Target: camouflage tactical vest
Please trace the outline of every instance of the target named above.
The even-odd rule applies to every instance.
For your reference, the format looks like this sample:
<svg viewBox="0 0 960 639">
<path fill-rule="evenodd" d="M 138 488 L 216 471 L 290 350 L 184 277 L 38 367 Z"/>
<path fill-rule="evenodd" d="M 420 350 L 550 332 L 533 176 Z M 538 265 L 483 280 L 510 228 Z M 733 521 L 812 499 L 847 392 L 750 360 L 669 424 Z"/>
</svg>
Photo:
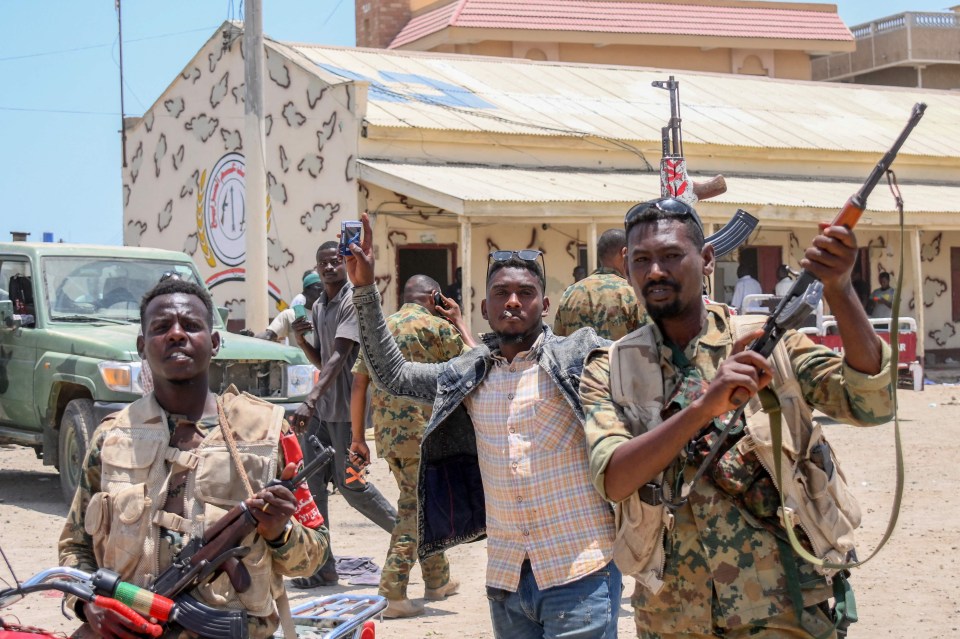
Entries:
<svg viewBox="0 0 960 639">
<path fill-rule="evenodd" d="M 165 413 L 151 393 L 104 421 L 99 428 L 107 430 L 101 452 L 101 490 L 92 497 L 84 518 L 85 531 L 93 537 L 94 552 L 98 565 L 117 571 L 123 579 L 147 588 L 162 569 L 158 550 L 160 527 L 181 533 L 185 543 L 218 520 L 229 509 L 248 496 L 219 428 L 211 429 L 198 447 L 188 452 L 169 446 L 170 434 Z M 283 409 L 231 388 L 222 397 L 225 414 L 235 438 L 240 459 L 254 491 L 258 491 L 277 475 L 277 446 L 284 422 Z M 274 612 L 274 599 L 283 593 L 281 577 L 273 572 L 272 556 L 264 541 L 253 532 L 243 543 L 252 549 L 242 560 L 250 574 L 252 587 L 243 594 L 235 593 L 225 573 L 192 593 L 205 603 L 222 608 L 244 608 L 253 616 L 268 616 Z M 171 474 L 186 471 L 183 517 L 163 510 Z"/>
<path fill-rule="evenodd" d="M 775 392 L 768 393 L 782 414 L 784 494 L 788 520 L 803 530 L 816 555 L 832 563 L 844 562 L 854 545 L 853 533 L 860 521 L 859 507 L 848 487 L 835 455 L 824 438 L 820 425 L 814 421 L 794 374 L 788 353 L 781 343 L 772 356 Z M 652 326 L 647 325 L 614 344 L 609 351 L 611 396 L 622 412 L 631 433 L 636 436 L 660 425 L 665 401 L 659 349 Z M 615 506 L 617 529 L 614 558 L 619 568 L 655 593 L 662 587 L 663 534 L 672 524 L 672 516 L 664 505 L 643 496 L 652 492 L 648 485 Z M 734 494 L 724 482 L 738 477 L 763 475 L 772 487 L 774 453 L 769 420 L 758 397 L 753 397 L 745 411 L 747 423 L 743 436 L 718 461 L 719 472 L 710 473 L 720 488 Z M 732 321 L 735 338 L 759 328 L 765 316 L 734 316 Z M 784 525 L 784 512 L 777 512 L 780 503 L 777 498 L 774 515 L 780 517 L 780 526 Z M 757 497 L 759 501 L 772 502 L 768 494 Z M 729 481 L 735 485 L 751 487 L 744 482 Z M 733 495 L 743 503 L 743 494 Z M 662 473 L 653 483 L 660 485 Z M 755 473 L 757 462 L 763 469 Z"/>
</svg>

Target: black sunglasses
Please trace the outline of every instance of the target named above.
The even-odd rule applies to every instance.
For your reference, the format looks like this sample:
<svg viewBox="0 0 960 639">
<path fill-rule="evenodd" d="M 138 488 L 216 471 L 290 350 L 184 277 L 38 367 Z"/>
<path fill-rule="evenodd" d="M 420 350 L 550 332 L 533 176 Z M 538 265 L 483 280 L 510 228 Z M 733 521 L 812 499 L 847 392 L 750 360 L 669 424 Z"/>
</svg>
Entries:
<svg viewBox="0 0 960 639">
<path fill-rule="evenodd" d="M 514 256 L 526 261 L 535 261 L 542 255 L 542 251 L 533 249 L 524 249 L 516 251 L 506 250 L 494 250 L 489 253 L 489 261 L 508 261 Z"/>
<path fill-rule="evenodd" d="M 629 232 L 633 225 L 637 224 L 648 211 L 655 210 L 665 214 L 672 218 L 692 218 L 702 230 L 704 225 L 693 207 L 677 198 L 664 198 L 640 203 L 631 208 L 626 214 L 624 220 L 625 230 Z"/>
<path fill-rule="evenodd" d="M 543 259 L 543 252 L 535 249 L 524 249 L 520 250 L 495 250 L 490 252 L 488 256 L 487 275 L 487 280 L 489 281 L 491 265 L 495 262 L 505 262 L 510 260 L 515 256 L 524 261 L 536 263 L 539 257 L 543 276 L 543 282 L 545 285 L 545 262 Z"/>
</svg>

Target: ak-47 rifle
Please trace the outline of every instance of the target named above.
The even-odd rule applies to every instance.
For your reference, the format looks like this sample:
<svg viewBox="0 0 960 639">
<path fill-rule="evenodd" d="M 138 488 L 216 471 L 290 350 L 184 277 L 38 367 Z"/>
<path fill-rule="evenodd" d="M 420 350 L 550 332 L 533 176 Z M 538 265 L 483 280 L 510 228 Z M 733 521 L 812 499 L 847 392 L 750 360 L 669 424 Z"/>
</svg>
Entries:
<svg viewBox="0 0 960 639">
<path fill-rule="evenodd" d="M 688 175 L 683 150 L 679 90 L 680 82 L 671 75 L 667 81 L 653 81 L 651 86 L 667 90 L 670 95 L 670 106 L 671 114 L 667 126 L 661 128 L 662 152 L 660 171 L 661 185 L 661 197 L 672 197 L 683 201 L 692 206 L 699 200 L 711 198 L 726 193 L 727 187 L 723 175 L 718 175 L 705 182 L 694 182 Z"/>
<path fill-rule="evenodd" d="M 812 274 L 804 268 L 788 292 L 779 303 L 764 325 L 763 334 L 749 348 L 768 357 L 787 331 L 799 327 L 810 313 L 815 310 L 822 296 L 822 283 Z M 866 208 L 867 200 L 879 181 L 892 164 L 902 146 L 922 117 L 927 105 L 923 103 L 916 103 L 907 124 L 893 145 L 876 165 L 861 188 L 849 198 L 830 225 L 853 229 Z"/>
<path fill-rule="evenodd" d="M 221 610 L 204 605 L 189 594 L 190 590 L 226 572 L 235 591 L 243 593 L 251 586 L 249 573 L 240 561 L 251 549 L 241 545 L 242 540 L 257 528 L 257 521 L 244 501 L 240 502 L 204 532 L 203 538 L 195 537 L 177 554 L 170 566 L 156 580 L 149 590 L 175 601 L 182 611 L 176 622 L 181 626 L 203 637 L 246 637 L 247 628 L 246 613 L 242 610 Z M 315 457 L 289 480 L 273 479 L 267 486 L 281 485 L 294 492 L 297 487 L 322 469 L 333 459 L 334 449 L 322 445 L 316 437 L 311 436 L 308 443 L 315 449 Z"/>
<path fill-rule="evenodd" d="M 726 192 L 727 186 L 723 175 L 718 175 L 705 182 L 694 182 L 689 176 L 683 151 L 679 90 L 679 82 L 671 75 L 667 81 L 653 81 L 651 86 L 669 91 L 671 115 L 666 127 L 661 128 L 662 152 L 660 168 L 660 185 L 661 197 L 673 197 L 693 206 L 699 201 L 717 196 Z M 713 245 L 716 257 L 720 257 L 734 250 L 745 241 L 758 223 L 758 219 L 739 208 L 732 219 L 721 229 L 705 239 L 706 243 Z"/>
<path fill-rule="evenodd" d="M 804 269 L 764 324 L 762 334 L 748 348 L 768 358 L 788 331 L 799 328 L 820 303 L 823 293 L 823 284 L 811 273 Z M 916 103 L 907 124 L 892 146 L 876 165 L 860 189 L 849 198 L 829 226 L 843 226 L 849 229 L 854 228 L 866 208 L 867 199 L 882 177 L 892 164 L 902 146 L 922 117 L 927 105 L 923 103 Z M 683 485 L 678 501 L 669 503 L 672 508 L 681 506 L 695 483 L 714 460 L 727 436 L 742 417 L 746 404 L 745 397 L 721 432 L 692 480 Z"/>
</svg>

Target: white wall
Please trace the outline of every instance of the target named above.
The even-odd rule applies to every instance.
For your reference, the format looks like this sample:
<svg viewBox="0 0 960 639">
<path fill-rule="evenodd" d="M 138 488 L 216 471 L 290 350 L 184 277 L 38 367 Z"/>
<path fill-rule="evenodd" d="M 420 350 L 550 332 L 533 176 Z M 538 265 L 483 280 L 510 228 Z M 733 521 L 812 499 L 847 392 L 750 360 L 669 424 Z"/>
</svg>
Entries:
<svg viewBox="0 0 960 639">
<path fill-rule="evenodd" d="M 218 303 L 231 308 L 231 319 L 243 319 L 246 293 L 242 284 L 243 252 L 242 208 L 236 204 L 243 190 L 233 189 L 233 208 L 227 198 L 211 204 L 217 182 L 214 167 L 231 153 L 242 162 L 244 70 L 239 39 L 223 50 L 219 36 L 209 41 L 138 125 L 128 132 L 129 166 L 123 171 L 125 244 L 180 250 L 192 256 Z M 270 224 L 268 236 L 269 277 L 273 316 L 301 289 L 302 272 L 314 266 L 316 249 L 325 240 L 335 240 L 341 220 L 357 218 L 356 180 L 354 166 L 359 131 L 353 86 L 329 85 L 268 48 L 264 103 L 266 118 L 265 165 L 267 169 Z M 212 208 L 221 214 L 224 224 L 212 229 Z M 228 177 L 218 193 L 226 193 L 235 172 Z"/>
</svg>

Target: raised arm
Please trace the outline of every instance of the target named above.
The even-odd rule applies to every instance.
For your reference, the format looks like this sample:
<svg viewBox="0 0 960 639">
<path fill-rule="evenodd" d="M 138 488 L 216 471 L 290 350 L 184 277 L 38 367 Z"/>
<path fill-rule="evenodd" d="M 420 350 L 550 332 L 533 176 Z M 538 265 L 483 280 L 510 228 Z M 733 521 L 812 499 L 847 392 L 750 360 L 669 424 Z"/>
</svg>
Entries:
<svg viewBox="0 0 960 639">
<path fill-rule="evenodd" d="M 877 336 L 852 286 L 851 274 L 857 255 L 857 242 L 853 231 L 840 225 L 824 228 L 807 250 L 801 264 L 824 283 L 824 296 L 836 318 L 842 342 L 847 345 L 842 359 L 825 347 L 815 345 L 803 335 L 787 336 L 787 343 L 797 378 L 810 405 L 841 421 L 862 425 L 884 423 L 892 416 L 894 409 L 893 389 L 890 383 L 890 369 L 894 356 L 889 346 Z"/>
<path fill-rule="evenodd" d="M 366 366 L 373 382 L 379 387 L 394 395 L 406 397 L 432 405 L 436 397 L 437 381 L 446 364 L 407 363 L 387 328 L 380 304 L 380 296 L 374 282 L 374 269 L 375 265 L 372 242 L 372 228 L 367 214 L 363 213 L 361 219 L 363 226 L 363 238 L 360 245 L 350 244 L 352 254 L 345 259 L 348 276 L 354 285 L 353 299 L 360 329 L 360 341 Z"/>
</svg>

